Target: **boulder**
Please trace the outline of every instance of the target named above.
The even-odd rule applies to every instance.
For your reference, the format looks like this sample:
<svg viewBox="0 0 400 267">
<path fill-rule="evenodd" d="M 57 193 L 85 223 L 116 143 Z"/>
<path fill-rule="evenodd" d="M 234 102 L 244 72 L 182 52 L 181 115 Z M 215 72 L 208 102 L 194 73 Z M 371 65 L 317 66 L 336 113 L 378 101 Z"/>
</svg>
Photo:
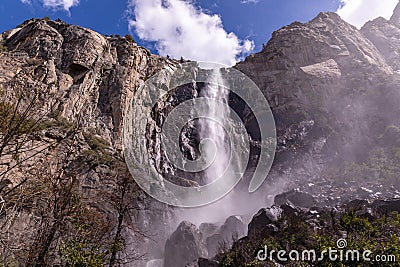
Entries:
<svg viewBox="0 0 400 267">
<path fill-rule="evenodd" d="M 199 227 L 200 232 L 202 233 L 203 239 L 207 239 L 210 236 L 216 233 L 220 226 L 218 224 L 212 223 L 201 223 Z"/>
<path fill-rule="evenodd" d="M 248 226 L 248 236 L 251 238 L 255 237 L 261 234 L 265 234 L 267 230 L 267 226 L 271 224 L 272 224 L 278 220 L 282 213 L 282 209 L 276 206 L 272 206 L 271 208 L 264 208 L 259 211 L 252 219 Z"/>
<path fill-rule="evenodd" d="M 294 206 L 304 208 L 309 208 L 313 207 L 316 203 L 316 201 L 313 196 L 307 193 L 302 192 L 295 190 L 291 190 L 291 191 L 280 194 L 275 197 L 274 201 L 276 205 L 280 206 L 284 204 L 291 204 Z"/>
<path fill-rule="evenodd" d="M 372 209 L 377 213 L 381 215 L 385 215 L 389 214 L 393 212 L 399 212 L 400 214 L 400 199 L 394 199 L 392 200 L 378 200 L 374 201 L 372 205 Z"/>
<path fill-rule="evenodd" d="M 222 246 L 226 246 L 230 247 L 235 240 L 244 236 L 245 232 L 245 225 L 240 216 L 230 216 L 225 222 L 213 235 L 209 236 L 206 240 L 206 244 L 209 256 L 213 257 L 217 254 L 220 247 Z"/>
<path fill-rule="evenodd" d="M 212 260 L 211 260 L 204 258 L 199 258 L 198 263 L 198 267 L 217 267 L 219 266 L 219 262 Z"/>
<path fill-rule="evenodd" d="M 180 223 L 177 229 L 170 237 L 167 241 L 165 245 L 164 262 L 164 267 L 184 267 L 191 264 L 199 258 L 208 256 L 207 250 L 204 244 L 202 236 L 200 232 L 196 226 L 186 221 Z"/>
</svg>

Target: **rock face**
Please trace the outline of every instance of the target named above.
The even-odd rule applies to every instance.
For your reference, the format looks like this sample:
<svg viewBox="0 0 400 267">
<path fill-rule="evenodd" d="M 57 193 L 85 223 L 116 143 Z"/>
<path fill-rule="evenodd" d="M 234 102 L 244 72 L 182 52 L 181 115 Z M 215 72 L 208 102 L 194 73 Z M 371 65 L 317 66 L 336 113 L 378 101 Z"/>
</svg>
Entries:
<svg viewBox="0 0 400 267">
<path fill-rule="evenodd" d="M 206 241 L 206 245 L 209 257 L 214 257 L 218 253 L 220 248 L 224 248 L 229 247 L 233 244 L 234 240 L 238 239 L 244 236 L 245 232 L 245 225 L 241 217 L 237 216 L 230 216 L 225 222 L 215 233 L 207 237 Z"/>
<path fill-rule="evenodd" d="M 61 116 L 74 120 L 80 115 L 85 117 L 85 126 L 99 129 L 105 132 L 100 134 L 118 144 L 123 114 L 127 103 L 132 99 L 134 89 L 140 85 L 146 77 L 150 76 L 165 65 L 168 60 L 150 54 L 148 50 L 128 41 L 124 38 L 116 37 L 106 37 L 88 29 L 55 21 L 34 20 L 26 23 L 22 28 L 14 30 L 12 35 L 7 37 L 4 42 L 10 52 L 2 55 L 4 61 L 15 59 L 13 51 L 22 51 L 28 55 L 25 59 L 20 59 L 18 63 L 31 65 L 38 83 L 49 86 L 56 94 L 52 101 L 58 100 L 57 108 Z"/>
<path fill-rule="evenodd" d="M 391 18 L 390 17 L 390 22 L 397 26 L 398 27 L 400 27 L 400 5 L 398 4 L 395 9 Z"/>
<path fill-rule="evenodd" d="M 165 248 L 164 267 L 183 267 L 197 261 L 198 258 L 204 257 L 208 256 L 207 252 L 202 236 L 200 232 L 196 227 L 196 226 L 186 221 L 184 221 L 179 225 L 177 229 L 166 242 Z"/>
<path fill-rule="evenodd" d="M 168 59 L 153 55 L 146 49 L 139 46 L 128 38 L 116 36 L 103 36 L 91 30 L 57 21 L 34 19 L 24 23 L 15 29 L 1 34 L 0 43 L 7 51 L 0 52 L 0 73 L 1 103 L 17 103 L 19 94 L 27 94 L 20 105 L 22 109 L 30 103 L 35 103 L 32 118 L 40 113 L 40 129 L 35 131 L 32 138 L 38 144 L 31 144 L 31 147 L 39 147 L 56 141 L 61 143 L 56 148 L 46 151 L 0 178 L 2 182 L 9 181 L 2 190 L 10 189 L 19 184 L 28 172 L 44 176 L 47 170 L 57 173 L 59 165 L 76 180 L 73 192 L 68 193 L 82 198 L 83 209 L 92 212 L 91 218 L 108 223 L 110 229 L 104 228 L 104 240 L 92 240 L 105 248 L 113 241 L 127 243 L 119 255 L 110 256 L 115 261 L 132 261 L 128 259 L 148 253 L 162 258 L 163 243 L 172 231 L 168 223 L 174 220 L 173 214 L 170 208 L 151 199 L 138 189 L 127 171 L 122 156 L 121 136 L 123 119 L 126 106 L 135 96 L 135 90 L 148 78 L 168 64 L 177 64 Z M 23 243 L 25 248 L 19 265 L 32 265 L 38 258 L 49 265 L 63 264 L 56 251 L 60 249 L 56 244 L 63 240 L 67 242 L 76 229 L 69 229 L 71 221 L 58 219 L 57 211 L 48 208 L 42 217 L 32 216 L 28 214 L 38 214 L 38 204 L 32 208 L 22 207 L 14 226 L 19 227 L 17 232 L 10 226 L 9 231 L 17 235 L 10 235 L 10 242 Z M 22 186 L 39 188 L 40 180 L 29 176 Z M 46 225 L 50 232 L 31 231 L 27 229 L 39 229 L 35 222 Z M 18 231 L 32 232 L 34 236 L 27 236 L 25 241 L 18 239 Z M 156 234 L 157 238 L 145 237 L 139 232 L 150 232 Z M 64 151 L 68 150 L 68 157 L 60 164 Z M 13 261 L 13 256 L 5 254 L 3 260 Z M 48 240 L 49 244 L 34 243 L 34 240 Z M 10 161 L 2 153 L 0 161 Z M 143 266 L 144 262 L 136 261 L 134 266 Z M 29 157 L 23 153 L 19 153 L 19 159 Z M 15 196 L 11 196 L 5 200 L 10 204 Z M 76 133 L 70 135 L 75 126 L 79 125 Z M 35 203 L 44 198 L 38 194 L 38 200 L 31 200 Z M 49 203 L 47 205 L 56 207 L 60 204 Z M 161 239 L 159 243 L 152 240 Z M 57 217 L 52 219 L 52 214 Z"/>
<path fill-rule="evenodd" d="M 253 218 L 249 224 L 248 227 L 248 234 L 249 238 L 250 238 L 263 234 L 267 231 L 274 230 L 274 227 L 271 225 L 275 222 L 280 218 L 282 212 L 281 208 L 277 206 L 274 206 L 270 208 L 264 208 L 259 211 Z"/>
<path fill-rule="evenodd" d="M 286 183 L 282 191 L 297 189 L 313 196 L 317 202 L 327 205 L 334 205 L 339 202 L 345 202 L 358 197 L 362 198 L 395 197 L 391 186 L 398 187 L 397 183 L 377 182 L 371 173 L 367 183 L 357 181 L 359 175 L 355 174 L 350 178 L 345 175 L 345 166 L 352 163 L 358 167 L 364 161 L 374 166 L 372 155 L 383 149 L 386 157 L 393 157 L 388 146 L 382 144 L 387 129 L 392 129 L 391 125 L 399 125 L 400 121 L 394 116 L 390 116 L 399 112 L 394 100 L 399 101 L 399 77 L 397 73 L 400 58 L 398 49 L 400 40 L 399 29 L 395 22 L 399 8 L 398 6 L 390 22 L 380 18 L 366 24 L 361 31 L 343 21 L 336 13 L 321 13 L 314 19 L 306 23 L 295 22 L 273 33 L 272 37 L 261 52 L 250 55 L 242 62 L 238 63 L 236 67 L 255 81 L 269 101 L 276 121 L 278 144 L 274 165 L 265 186 L 270 186 L 283 179 Z M 381 184 L 385 189 L 379 188 Z"/>
<path fill-rule="evenodd" d="M 385 57 L 388 63 L 395 71 L 400 70 L 400 51 L 399 47 L 400 43 L 400 26 L 396 25 L 392 20 L 388 21 L 385 19 L 380 17 L 372 21 L 367 22 L 362 28 L 361 31 L 379 50 Z"/>
<path fill-rule="evenodd" d="M 202 258 L 201 257 L 198 261 L 198 267 L 218 267 L 218 262 L 216 261 L 211 260 Z"/>
<path fill-rule="evenodd" d="M 377 214 L 384 215 L 391 214 L 389 213 L 395 212 L 399 213 L 400 211 L 400 199 L 395 199 L 393 200 L 377 200 L 373 202 L 372 207 L 374 209 Z"/>
</svg>

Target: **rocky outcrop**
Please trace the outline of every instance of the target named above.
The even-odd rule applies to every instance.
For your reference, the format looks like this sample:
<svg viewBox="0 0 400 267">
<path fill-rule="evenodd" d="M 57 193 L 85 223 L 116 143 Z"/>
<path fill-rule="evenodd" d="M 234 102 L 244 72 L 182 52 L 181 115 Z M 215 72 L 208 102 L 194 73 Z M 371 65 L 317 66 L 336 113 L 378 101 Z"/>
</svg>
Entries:
<svg viewBox="0 0 400 267">
<path fill-rule="evenodd" d="M 398 4 L 395 9 L 390 19 L 390 22 L 399 27 L 400 27 L 400 4 Z"/>
<path fill-rule="evenodd" d="M 296 191 L 298 190 L 290 190 L 292 191 L 282 193 L 275 196 L 274 203 L 279 206 L 283 205 L 284 204 L 291 204 L 295 206 L 305 208 L 309 208 L 313 207 L 316 203 L 315 198 L 311 195 L 307 193 Z"/>
<path fill-rule="evenodd" d="M 295 22 L 274 32 L 271 38 L 261 52 L 250 55 L 242 62 L 238 63 L 236 67 L 250 77 L 260 88 L 270 103 L 276 122 L 278 140 L 277 145 L 277 152 L 267 187 L 277 180 L 284 180 L 286 184 L 282 191 L 297 189 L 314 196 L 318 202 L 327 205 L 333 205 L 359 197 L 374 197 L 375 192 L 389 198 L 394 196 L 389 184 L 384 183 L 388 190 L 377 189 L 372 177 L 367 185 L 348 180 L 343 173 L 336 175 L 343 178 L 331 178 L 333 168 L 344 173 L 344 165 L 353 162 L 359 163 L 371 160 L 365 150 L 372 151 L 382 148 L 379 140 L 386 128 L 400 123 L 396 117 L 390 115 L 399 113 L 394 100 L 399 101 L 398 86 L 399 78 L 395 71 L 399 58 L 397 50 L 397 26 L 391 22 L 380 19 L 367 23 L 361 31 L 342 20 L 336 13 L 319 13 L 316 18 L 306 23 Z M 365 195 L 361 187 L 373 190 Z"/>
<path fill-rule="evenodd" d="M 211 235 L 206 238 L 206 245 L 209 257 L 211 258 L 215 256 L 219 252 L 225 248 L 229 248 L 233 244 L 234 240 L 236 240 L 244 236 L 245 232 L 245 224 L 240 216 L 230 216 L 225 222 L 215 233 Z"/>
<path fill-rule="evenodd" d="M 388 21 L 385 19 L 380 17 L 372 21 L 367 22 L 362 28 L 361 31 L 379 50 L 385 58 L 390 66 L 396 71 L 400 70 L 400 61 L 399 59 L 400 55 L 400 51 L 399 47 L 400 43 L 400 26 L 396 26 L 392 21 Z"/>
<path fill-rule="evenodd" d="M 372 204 L 372 209 L 378 214 L 383 215 L 387 215 L 394 212 L 400 213 L 400 199 L 394 199 L 392 200 L 375 200 Z"/>
<path fill-rule="evenodd" d="M 170 208 L 148 197 L 136 187 L 123 162 L 121 136 L 124 113 L 127 105 L 135 96 L 135 91 L 148 78 L 168 64 L 176 64 L 170 60 L 154 55 L 128 38 L 117 36 L 104 36 L 89 29 L 57 21 L 42 19 L 34 19 L 25 22 L 17 28 L 1 34 L 0 43 L 7 51 L 0 52 L 0 73 L 1 103 L 17 103 L 19 94 L 36 95 L 34 114 L 40 114 L 40 132 L 36 133 L 34 139 L 41 145 L 56 141 L 61 142 L 64 150 L 68 148 L 70 152 L 63 171 L 68 169 L 77 179 L 73 193 L 82 197 L 85 207 L 98 215 L 100 220 L 107 221 L 110 228 L 104 236 L 109 241 L 98 241 L 100 246 L 107 246 L 112 240 L 123 241 L 126 245 L 118 256 L 114 255 L 120 261 L 129 261 L 146 253 L 161 257 L 163 252 L 163 243 L 172 231 L 168 222 L 175 221 Z M 28 163 L 7 173 L 8 188 L 12 188 L 20 183 L 25 174 L 36 171 L 43 176 L 39 168 L 45 163 L 53 167 L 44 169 L 57 173 L 63 149 L 51 149 L 36 157 Z M 33 210 L 22 208 L 20 217 L 23 223 L 17 221 L 15 225 L 24 225 L 27 232 L 39 219 L 29 216 L 38 206 L 34 206 Z M 55 244 L 68 241 L 70 232 L 65 230 L 56 232 L 57 239 L 50 239 L 50 253 L 59 249 Z M 34 246 L 39 247 L 39 244 L 29 244 L 36 239 L 32 237 L 24 246 L 27 251 L 22 259 L 28 257 L 35 258 Z M 49 265 L 60 264 L 59 256 L 46 256 L 46 260 Z M 29 178 L 26 186 L 30 187 L 39 182 L 35 178 Z M 137 233 L 151 232 L 158 237 L 150 237 Z M 20 104 L 21 108 L 30 101 L 29 97 Z M 71 132 L 77 124 L 79 128 L 73 136 Z M 143 262 L 135 261 L 135 266 L 141 266 Z M 122 214 L 123 208 L 130 212 Z M 31 248 L 32 256 L 28 255 Z M 7 203 L 12 199 L 6 198 Z M 10 240 L 15 241 L 11 235 Z"/>
<path fill-rule="evenodd" d="M 211 260 L 203 258 L 200 258 L 198 261 L 198 267 L 218 267 L 219 265 L 220 264 L 216 261 Z"/>
<path fill-rule="evenodd" d="M 165 246 L 164 267 L 183 267 L 197 261 L 198 258 L 204 257 L 208 256 L 207 252 L 202 236 L 200 232 L 196 226 L 184 220 L 178 227 L 177 229 L 166 242 Z"/>
<path fill-rule="evenodd" d="M 19 58 L 20 64 L 30 65 L 34 72 L 34 78 L 38 82 L 37 86 L 44 85 L 49 87 L 55 94 L 52 99 L 60 116 L 67 118 L 71 121 L 76 119 L 80 116 L 85 117 L 84 126 L 98 129 L 102 137 L 115 143 L 119 143 L 123 117 L 126 106 L 134 96 L 132 92 L 147 78 L 168 64 L 169 60 L 153 55 L 146 49 L 122 37 L 116 37 L 104 36 L 89 29 L 67 24 L 59 21 L 33 20 L 23 24 L 23 28 L 18 28 L 5 35 L 4 44 L 10 52 L 2 54 L 2 61 L 15 60 L 18 54 L 13 51 L 20 51 L 27 54 L 25 58 Z"/>
<path fill-rule="evenodd" d="M 265 233 L 265 231 L 269 232 L 270 231 L 275 231 L 275 228 L 273 224 L 274 223 L 280 218 L 282 211 L 281 207 L 275 206 L 270 207 L 272 208 L 264 208 L 262 209 L 255 215 L 251 221 L 248 226 L 248 234 L 249 238 L 251 238 L 259 235 Z"/>
<path fill-rule="evenodd" d="M 372 203 L 367 201 L 357 200 L 342 206 L 338 206 L 335 208 L 323 208 L 301 209 L 292 207 L 298 211 L 295 213 L 287 213 L 284 211 L 273 221 L 268 219 L 268 224 L 259 224 L 260 218 L 269 208 L 264 209 L 254 216 L 249 226 L 253 225 L 257 225 L 261 228 L 257 235 L 250 235 L 241 239 L 234 243 L 231 250 L 217 256 L 214 260 L 219 262 L 220 267 L 226 264 L 233 266 L 243 266 L 254 263 L 254 256 L 267 247 L 268 251 L 277 250 L 291 251 L 305 249 L 314 249 L 318 255 L 324 248 L 319 247 L 321 243 L 329 240 L 335 241 L 329 244 L 336 248 L 343 244 L 337 242 L 345 242 L 347 248 L 352 249 L 354 245 L 347 241 L 354 238 L 359 242 L 368 242 L 372 248 L 378 250 L 384 244 L 389 244 L 393 239 L 396 245 L 398 244 L 397 235 L 394 239 L 392 234 L 399 231 L 398 217 L 399 199 L 396 200 L 383 200 Z M 282 262 L 279 258 L 273 256 L 272 260 L 263 261 L 264 266 L 273 266 L 277 264 L 268 265 L 271 261 Z M 292 260 L 293 264 L 302 264 L 302 261 L 296 260 Z M 390 254 L 390 249 L 382 249 Z M 316 266 L 326 266 L 324 262 Z M 281 206 L 282 210 L 286 208 Z"/>
<path fill-rule="evenodd" d="M 202 223 L 201 225 L 200 223 L 199 229 L 202 234 L 204 239 L 206 239 L 210 236 L 216 233 L 219 228 L 220 228 L 220 225 L 215 223 Z"/>
</svg>

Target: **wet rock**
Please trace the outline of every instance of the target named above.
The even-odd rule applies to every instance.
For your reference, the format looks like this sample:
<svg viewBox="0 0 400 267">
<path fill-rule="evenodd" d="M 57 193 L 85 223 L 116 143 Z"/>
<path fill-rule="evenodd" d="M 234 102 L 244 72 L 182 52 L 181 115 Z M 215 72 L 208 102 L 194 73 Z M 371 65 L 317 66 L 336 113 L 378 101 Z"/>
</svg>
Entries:
<svg viewBox="0 0 400 267">
<path fill-rule="evenodd" d="M 200 258 L 198 261 L 198 267 L 217 267 L 219 266 L 219 262 L 212 260 L 204 258 Z"/>
<path fill-rule="evenodd" d="M 362 209 L 357 211 L 356 214 L 358 216 L 362 218 L 363 218 L 370 220 L 374 220 L 372 219 L 376 218 L 375 214 L 372 208 L 362 208 Z"/>
<path fill-rule="evenodd" d="M 388 214 L 392 212 L 399 212 L 400 214 L 400 199 L 396 199 L 392 200 L 377 200 L 372 203 L 371 208 L 377 213 L 382 215 L 383 214 Z"/>
<path fill-rule="evenodd" d="M 346 204 L 346 205 L 348 208 L 349 209 L 356 210 L 354 211 L 360 210 L 366 207 L 370 204 L 369 201 L 362 199 L 355 199 Z"/>
<path fill-rule="evenodd" d="M 212 223 L 201 223 L 199 227 L 200 232 L 202 233 L 203 239 L 207 239 L 210 236 L 216 233 L 220 226 L 220 225 Z"/>
<path fill-rule="evenodd" d="M 299 208 L 291 204 L 286 203 L 280 206 L 280 207 L 282 210 L 282 216 L 289 217 L 297 216 L 297 215 L 301 213 L 302 210 Z"/>
<path fill-rule="evenodd" d="M 245 225 L 240 216 L 230 216 L 225 222 L 213 235 L 209 236 L 206 240 L 206 244 L 208 252 L 209 257 L 214 257 L 219 251 L 219 247 L 230 247 L 233 242 L 238 239 L 244 236 L 245 232 Z"/>
<path fill-rule="evenodd" d="M 259 211 L 252 219 L 248 226 L 248 236 L 251 238 L 256 236 L 260 234 L 264 234 L 265 232 L 266 226 L 272 224 L 278 220 L 282 213 L 282 209 L 276 206 L 274 206 L 270 208 L 264 208 Z"/>
<path fill-rule="evenodd" d="M 167 241 L 165 245 L 164 260 L 164 267 L 184 267 L 189 264 L 201 257 L 207 257 L 208 255 L 207 250 L 204 244 L 202 236 L 200 232 L 196 226 L 187 221 L 183 221 L 176 230 Z"/>
<path fill-rule="evenodd" d="M 276 225 L 272 224 L 268 224 L 265 228 L 265 231 L 266 235 L 271 235 L 279 231 L 279 229 Z"/>
<path fill-rule="evenodd" d="M 291 191 L 280 194 L 275 197 L 274 201 L 275 205 L 282 206 L 280 205 L 287 204 L 291 204 L 298 207 L 306 208 L 310 208 L 314 206 L 315 206 L 316 202 L 315 198 L 311 195 L 307 193 L 302 192 L 295 190 L 291 190 Z"/>
</svg>

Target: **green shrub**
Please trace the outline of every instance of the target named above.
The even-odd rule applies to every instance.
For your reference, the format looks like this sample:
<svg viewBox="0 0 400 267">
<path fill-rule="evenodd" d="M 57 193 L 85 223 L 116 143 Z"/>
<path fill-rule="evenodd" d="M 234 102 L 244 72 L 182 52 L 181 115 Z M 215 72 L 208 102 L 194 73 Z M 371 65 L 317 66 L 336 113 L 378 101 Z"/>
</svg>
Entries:
<svg viewBox="0 0 400 267">
<path fill-rule="evenodd" d="M 134 39 L 133 38 L 130 34 L 126 34 L 125 37 L 128 42 L 135 43 Z"/>
<path fill-rule="evenodd" d="M 3 44 L 0 44 L 0 52 L 8 52 L 8 47 Z"/>
<path fill-rule="evenodd" d="M 61 253 L 68 266 L 75 267 L 94 267 L 105 266 L 105 262 L 107 253 L 103 251 L 97 246 L 81 242 L 70 241 L 61 248 Z"/>
</svg>

